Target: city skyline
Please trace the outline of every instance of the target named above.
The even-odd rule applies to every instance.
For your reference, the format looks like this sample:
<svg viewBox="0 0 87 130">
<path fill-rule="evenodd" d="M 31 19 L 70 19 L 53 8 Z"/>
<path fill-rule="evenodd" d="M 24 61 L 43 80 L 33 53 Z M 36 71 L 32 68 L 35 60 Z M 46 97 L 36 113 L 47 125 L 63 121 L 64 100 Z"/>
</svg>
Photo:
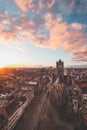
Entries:
<svg viewBox="0 0 87 130">
<path fill-rule="evenodd" d="M 25 0 L 0 0 L 0 58 L 1 62 L 0 63 L 0 67 L 7 66 L 16 66 L 14 65 L 23 66 L 28 66 L 26 65 L 35 66 L 39 66 L 37 65 L 44 66 L 55 66 L 55 62 L 59 60 L 60 59 L 64 62 L 65 66 L 72 65 L 86 65 L 87 59 L 87 16 L 86 18 L 87 12 L 87 1 L 85 0 L 70 0 L 72 1 L 66 0 Z"/>
</svg>

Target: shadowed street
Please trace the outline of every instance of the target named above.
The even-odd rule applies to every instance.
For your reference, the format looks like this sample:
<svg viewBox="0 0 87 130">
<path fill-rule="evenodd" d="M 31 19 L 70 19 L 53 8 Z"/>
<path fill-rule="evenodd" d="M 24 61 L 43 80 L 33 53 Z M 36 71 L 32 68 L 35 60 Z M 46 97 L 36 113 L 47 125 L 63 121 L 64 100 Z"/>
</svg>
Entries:
<svg viewBox="0 0 87 130">
<path fill-rule="evenodd" d="M 30 105 L 26 108 L 25 112 L 14 129 L 15 130 L 58 130 L 56 129 L 61 130 L 74 130 L 74 126 L 70 124 L 67 122 L 66 122 L 59 117 L 61 116 L 58 116 L 58 113 L 56 108 L 52 103 L 50 99 L 50 94 L 46 92 L 41 94 L 35 95 L 35 96 Z"/>
</svg>

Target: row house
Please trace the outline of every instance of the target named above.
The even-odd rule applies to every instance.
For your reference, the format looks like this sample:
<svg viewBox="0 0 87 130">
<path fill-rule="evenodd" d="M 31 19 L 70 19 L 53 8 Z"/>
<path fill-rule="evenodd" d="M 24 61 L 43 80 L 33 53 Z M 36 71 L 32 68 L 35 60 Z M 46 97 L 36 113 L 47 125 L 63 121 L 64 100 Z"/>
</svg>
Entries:
<svg viewBox="0 0 87 130">
<path fill-rule="evenodd" d="M 11 102 L 6 106 L 1 106 L 0 109 L 0 130 L 12 130 L 16 125 L 18 121 L 24 112 L 26 107 L 29 105 L 34 96 L 34 91 L 22 91 L 22 96 L 19 98 L 17 99 L 13 98 L 15 99 L 11 101 L 13 102 Z"/>
</svg>

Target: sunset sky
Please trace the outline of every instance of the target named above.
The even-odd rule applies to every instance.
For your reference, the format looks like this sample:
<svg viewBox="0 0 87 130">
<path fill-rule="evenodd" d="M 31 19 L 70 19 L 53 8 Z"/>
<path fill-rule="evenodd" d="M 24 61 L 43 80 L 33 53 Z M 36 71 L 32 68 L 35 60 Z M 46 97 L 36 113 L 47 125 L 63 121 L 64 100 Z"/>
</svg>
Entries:
<svg viewBox="0 0 87 130">
<path fill-rule="evenodd" d="M 54 66 L 56 61 L 60 59 L 64 61 L 66 66 L 67 65 L 76 65 L 87 64 L 87 0 L 0 0 L 0 66 L 11 65 L 37 65 L 50 66 Z"/>
</svg>

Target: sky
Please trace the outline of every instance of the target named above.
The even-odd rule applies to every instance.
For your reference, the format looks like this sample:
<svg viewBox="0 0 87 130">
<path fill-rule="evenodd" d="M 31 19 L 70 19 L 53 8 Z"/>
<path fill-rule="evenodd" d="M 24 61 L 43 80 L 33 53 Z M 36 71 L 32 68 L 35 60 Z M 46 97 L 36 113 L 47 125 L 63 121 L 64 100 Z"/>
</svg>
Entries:
<svg viewBox="0 0 87 130">
<path fill-rule="evenodd" d="M 55 66 L 56 62 L 60 59 L 63 61 L 66 66 L 69 65 L 82 65 L 87 64 L 87 0 L 0 0 L 0 66 L 6 66 L 17 65 L 28 66 L 26 65 L 37 66 L 39 65 L 44 66 Z"/>
</svg>

